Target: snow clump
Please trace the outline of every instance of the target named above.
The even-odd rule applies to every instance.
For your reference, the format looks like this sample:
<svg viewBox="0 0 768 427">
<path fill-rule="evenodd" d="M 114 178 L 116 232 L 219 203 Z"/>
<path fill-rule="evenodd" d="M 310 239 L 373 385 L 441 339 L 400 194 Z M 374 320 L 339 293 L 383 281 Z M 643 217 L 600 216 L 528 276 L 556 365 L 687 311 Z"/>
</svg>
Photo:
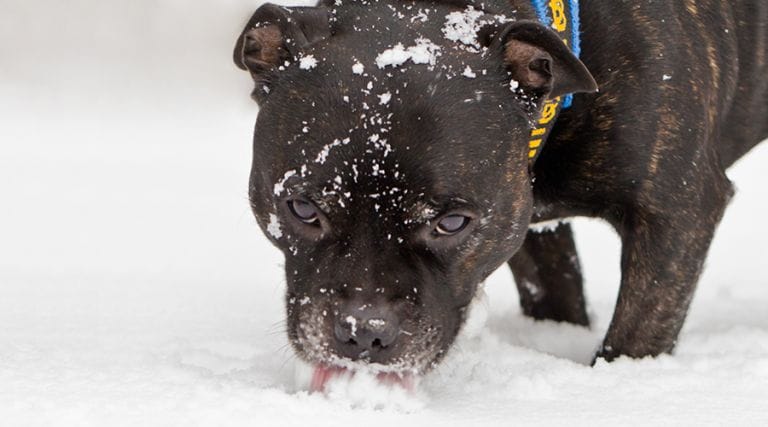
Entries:
<svg viewBox="0 0 768 427">
<path fill-rule="evenodd" d="M 382 69 L 388 66 L 397 67 L 405 63 L 410 60 L 415 64 L 427 64 L 434 65 L 438 56 L 441 54 L 441 48 L 426 38 L 418 38 L 414 46 L 404 47 L 402 43 L 395 44 L 395 46 L 384 51 L 377 56 L 376 61 L 377 66 Z"/>
<path fill-rule="evenodd" d="M 317 59 L 315 59 L 313 55 L 308 55 L 301 58 L 300 57 L 299 65 L 300 69 L 307 70 L 308 70 L 312 69 L 316 67 L 318 63 Z"/>
<path fill-rule="evenodd" d="M 481 48 L 477 39 L 477 33 L 484 22 L 479 19 L 484 15 L 483 11 L 474 9 L 471 5 L 466 10 L 449 13 L 446 17 L 446 21 L 442 30 L 443 33 L 447 39 L 455 42 L 459 42 L 477 49 Z"/>
<path fill-rule="evenodd" d="M 271 235 L 276 239 L 280 239 L 283 235 L 280 222 L 278 217 L 274 214 L 270 214 L 270 221 L 267 227 L 267 232 Z"/>
</svg>

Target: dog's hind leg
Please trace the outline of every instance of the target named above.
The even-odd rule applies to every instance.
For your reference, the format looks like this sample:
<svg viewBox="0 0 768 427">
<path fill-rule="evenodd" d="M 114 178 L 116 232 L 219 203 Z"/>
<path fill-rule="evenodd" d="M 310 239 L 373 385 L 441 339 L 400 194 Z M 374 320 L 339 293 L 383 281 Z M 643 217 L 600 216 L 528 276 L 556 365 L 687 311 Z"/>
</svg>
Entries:
<svg viewBox="0 0 768 427">
<path fill-rule="evenodd" d="M 523 311 L 526 315 L 541 320 L 546 319 L 569 322 L 580 325 L 589 326 L 589 320 L 586 312 L 581 269 L 570 224 L 561 223 L 553 230 L 529 231 L 522 247 L 508 263 L 513 273 L 517 286 Z"/>
</svg>

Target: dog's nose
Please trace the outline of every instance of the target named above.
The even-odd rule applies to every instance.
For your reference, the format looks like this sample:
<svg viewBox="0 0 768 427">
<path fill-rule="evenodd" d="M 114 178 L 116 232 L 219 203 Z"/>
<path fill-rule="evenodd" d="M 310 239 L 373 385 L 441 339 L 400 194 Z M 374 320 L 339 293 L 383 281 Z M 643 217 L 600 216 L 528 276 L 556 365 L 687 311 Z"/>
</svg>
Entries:
<svg viewBox="0 0 768 427">
<path fill-rule="evenodd" d="M 396 342 L 399 332 L 399 320 L 392 310 L 386 307 L 372 307 L 365 305 L 345 313 L 341 313 L 337 319 L 334 330 L 335 337 L 338 345 L 344 356 L 354 359 L 365 358 L 376 362 L 376 356 Z"/>
</svg>

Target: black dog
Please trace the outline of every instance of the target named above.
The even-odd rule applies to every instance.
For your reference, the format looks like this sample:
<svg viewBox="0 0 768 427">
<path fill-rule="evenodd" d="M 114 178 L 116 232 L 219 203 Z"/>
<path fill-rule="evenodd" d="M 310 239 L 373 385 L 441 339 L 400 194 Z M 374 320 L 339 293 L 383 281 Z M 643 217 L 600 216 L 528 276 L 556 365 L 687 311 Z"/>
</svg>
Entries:
<svg viewBox="0 0 768 427">
<path fill-rule="evenodd" d="M 654 356 L 673 349 L 717 225 L 733 192 L 724 170 L 768 135 L 768 3 L 763 0 L 679 0 L 644 2 L 581 0 L 582 64 L 554 30 L 539 23 L 530 0 L 471 1 L 326 0 L 313 8 L 261 6 L 247 25 L 235 49 L 236 65 L 248 70 L 257 84 L 252 96 L 259 104 L 249 198 L 258 222 L 286 258 L 288 331 L 291 343 L 302 358 L 317 365 L 336 366 L 356 360 L 396 372 L 423 373 L 438 362 L 453 342 L 479 283 L 505 262 L 513 269 L 524 312 L 532 317 L 588 325 L 580 269 L 570 226 L 558 220 L 575 216 L 600 217 L 614 226 L 622 240 L 622 283 L 613 319 L 597 358 Z M 545 143 L 530 141 L 543 108 L 568 93 L 576 93 L 572 107 L 561 112 Z M 543 231 L 529 231 L 529 224 L 556 221 Z"/>
</svg>

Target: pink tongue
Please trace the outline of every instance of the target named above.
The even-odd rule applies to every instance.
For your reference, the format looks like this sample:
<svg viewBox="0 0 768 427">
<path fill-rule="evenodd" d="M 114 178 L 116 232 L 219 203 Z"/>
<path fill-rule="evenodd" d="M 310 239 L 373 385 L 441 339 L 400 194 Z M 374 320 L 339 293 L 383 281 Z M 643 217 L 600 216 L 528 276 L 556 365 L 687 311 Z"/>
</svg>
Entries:
<svg viewBox="0 0 768 427">
<path fill-rule="evenodd" d="M 323 392 L 327 383 L 334 378 L 340 377 L 350 372 L 346 368 L 324 365 L 316 365 L 310 385 L 310 392 Z M 415 384 L 413 375 L 409 374 L 387 373 L 379 373 L 376 377 L 381 384 L 388 386 L 393 386 L 397 385 L 408 391 L 414 391 Z M 354 375 L 353 371 L 350 375 Z"/>
<path fill-rule="evenodd" d="M 315 367 L 310 385 L 310 392 L 322 392 L 325 390 L 325 386 L 332 378 L 341 376 L 348 371 L 344 368 L 325 365 L 316 365 Z"/>
</svg>

